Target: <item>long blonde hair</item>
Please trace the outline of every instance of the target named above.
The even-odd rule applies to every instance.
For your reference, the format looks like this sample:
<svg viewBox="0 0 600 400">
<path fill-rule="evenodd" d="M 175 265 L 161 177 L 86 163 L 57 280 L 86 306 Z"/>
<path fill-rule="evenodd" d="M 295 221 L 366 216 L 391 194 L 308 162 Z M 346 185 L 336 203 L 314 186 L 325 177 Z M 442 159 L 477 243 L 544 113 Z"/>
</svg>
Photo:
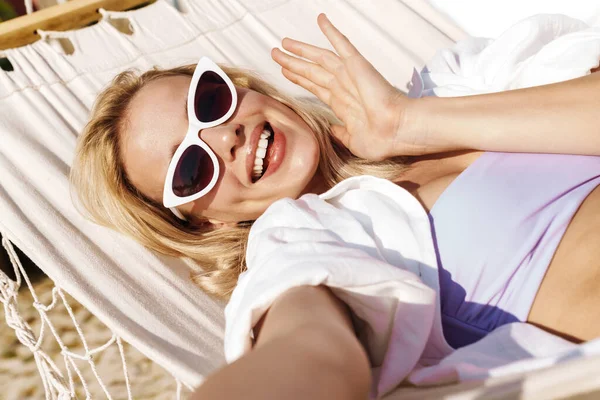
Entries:
<svg viewBox="0 0 600 400">
<path fill-rule="evenodd" d="M 239 274 L 246 269 L 245 260 L 246 245 L 251 222 L 240 223 L 236 227 L 215 229 L 208 224 L 189 224 L 174 217 L 170 211 L 142 194 L 132 185 L 126 176 L 120 154 L 120 133 L 129 104 L 136 93 L 149 82 L 165 77 L 183 75 L 192 77 L 196 65 L 189 65 L 166 70 L 153 69 L 140 75 L 132 71 L 121 72 L 98 97 L 92 111 L 91 118 L 79 139 L 70 178 L 78 199 L 92 220 L 132 237 L 145 246 L 160 253 L 177 257 L 187 257 L 196 261 L 203 272 L 195 273 L 190 277 L 197 285 L 210 294 L 226 299 L 235 287 Z M 329 188 L 351 176 L 366 174 L 394 180 L 398 178 L 404 167 L 403 159 L 393 159 L 380 162 L 369 162 L 355 157 L 333 139 L 330 133 L 331 124 L 337 120 L 329 108 L 315 101 L 292 98 L 283 94 L 250 71 L 237 68 L 221 66 L 236 86 L 250 89 L 279 101 L 297 113 L 309 126 L 315 134 L 320 148 L 319 170 Z"/>
</svg>

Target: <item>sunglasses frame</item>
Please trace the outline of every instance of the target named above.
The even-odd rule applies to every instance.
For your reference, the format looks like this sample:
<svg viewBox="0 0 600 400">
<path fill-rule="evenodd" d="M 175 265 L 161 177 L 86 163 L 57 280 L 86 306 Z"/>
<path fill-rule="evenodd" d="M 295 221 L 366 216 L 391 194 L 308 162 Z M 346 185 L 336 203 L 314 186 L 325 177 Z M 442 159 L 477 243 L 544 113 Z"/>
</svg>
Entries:
<svg viewBox="0 0 600 400">
<path fill-rule="evenodd" d="M 181 213 L 174 207 L 196 200 L 207 194 L 215 185 L 218 179 L 220 170 L 219 162 L 215 154 L 212 150 L 200 137 L 200 130 L 217 126 L 228 120 L 237 108 L 237 92 L 231 80 L 217 64 L 207 57 L 202 57 L 198 62 L 191 81 L 187 100 L 188 130 L 183 140 L 176 150 L 169 164 L 163 190 L 163 205 L 172 210 L 179 218 Z M 193 145 L 197 145 L 204 149 L 210 157 L 214 166 L 214 172 L 210 182 L 203 190 L 190 196 L 180 197 L 175 194 L 172 188 L 175 170 L 184 151 Z M 232 99 L 230 109 L 220 118 L 214 121 L 208 122 L 201 122 L 197 117 L 195 111 L 195 98 L 201 76 L 208 71 L 218 74 L 228 86 L 231 92 Z"/>
</svg>

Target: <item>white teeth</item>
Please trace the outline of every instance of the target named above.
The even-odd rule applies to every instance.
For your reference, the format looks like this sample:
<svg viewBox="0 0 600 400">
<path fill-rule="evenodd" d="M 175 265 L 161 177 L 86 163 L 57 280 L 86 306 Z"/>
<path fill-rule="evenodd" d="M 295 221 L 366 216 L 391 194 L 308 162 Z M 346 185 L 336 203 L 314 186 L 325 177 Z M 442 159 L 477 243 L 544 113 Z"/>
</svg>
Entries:
<svg viewBox="0 0 600 400">
<path fill-rule="evenodd" d="M 263 170 L 262 166 L 259 166 L 255 165 L 252 172 L 252 177 L 255 178 L 259 178 L 262 174 Z"/>
<path fill-rule="evenodd" d="M 260 178 L 263 172 L 264 158 L 266 155 L 268 144 L 268 139 L 271 135 L 270 131 L 265 129 L 261 134 L 257 146 L 255 158 L 252 173 L 252 178 Z"/>
</svg>

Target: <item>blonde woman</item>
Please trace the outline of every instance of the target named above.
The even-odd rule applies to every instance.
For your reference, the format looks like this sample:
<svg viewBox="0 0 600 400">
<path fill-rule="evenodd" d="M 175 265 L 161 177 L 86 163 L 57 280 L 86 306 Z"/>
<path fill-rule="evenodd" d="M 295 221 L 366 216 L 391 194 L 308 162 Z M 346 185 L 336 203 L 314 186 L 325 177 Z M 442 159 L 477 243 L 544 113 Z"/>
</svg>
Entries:
<svg viewBox="0 0 600 400">
<path fill-rule="evenodd" d="M 126 234 L 159 253 L 195 259 L 205 270 L 193 278 L 200 288 L 214 295 L 228 299 L 245 267 L 245 252 L 250 226 L 276 200 L 286 197 L 294 199 L 308 193 L 323 193 L 348 177 L 369 174 L 392 181 L 409 191 L 429 214 L 438 254 L 442 324 L 448 344 L 456 348 L 472 343 L 497 327 L 510 322 L 527 321 L 576 342 L 599 337 L 598 242 L 600 234 L 600 135 L 598 115 L 600 74 L 594 73 L 567 82 L 495 94 L 456 98 L 408 99 L 381 76 L 323 14 L 317 21 L 336 53 L 286 38 L 282 46 L 298 58 L 274 48 L 272 56 L 288 79 L 314 93 L 326 106 L 287 97 L 252 73 L 231 67 L 220 67 L 205 58 L 197 65 L 147 72 L 138 77 L 130 71 L 119 75 L 98 99 L 90 121 L 80 139 L 71 180 L 92 219 Z M 216 373 L 197 391 L 197 398 L 352 398 L 365 399 L 371 380 L 368 357 L 355 335 L 348 308 L 325 287 L 300 286 L 281 295 L 256 326 L 254 349 L 246 356 Z"/>
</svg>

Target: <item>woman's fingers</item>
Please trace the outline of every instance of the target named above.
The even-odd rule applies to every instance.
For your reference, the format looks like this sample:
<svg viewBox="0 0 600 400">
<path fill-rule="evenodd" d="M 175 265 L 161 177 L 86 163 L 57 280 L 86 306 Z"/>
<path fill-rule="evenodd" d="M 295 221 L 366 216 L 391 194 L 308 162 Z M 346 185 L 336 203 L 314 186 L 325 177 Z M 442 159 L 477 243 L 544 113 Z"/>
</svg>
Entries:
<svg viewBox="0 0 600 400">
<path fill-rule="evenodd" d="M 325 14 L 320 14 L 317 19 L 318 24 L 321 30 L 335 49 L 338 55 L 343 58 L 348 58 L 360 54 L 354 46 L 328 19 Z"/>
<path fill-rule="evenodd" d="M 333 75 L 334 75 L 339 85 L 340 85 L 358 99 L 359 94 L 348 74 L 346 67 L 340 58 L 332 51 L 288 38 L 284 38 L 282 42 L 283 48 L 298 56 L 305 58 L 316 63 Z M 332 84 L 327 87 L 332 87 Z"/>
<path fill-rule="evenodd" d="M 294 54 L 314 62 L 320 65 L 331 73 L 335 73 L 342 63 L 338 56 L 334 53 L 332 51 L 289 38 L 284 38 L 282 42 L 282 47 Z"/>
<path fill-rule="evenodd" d="M 331 107 L 331 92 L 327 89 L 318 85 L 314 82 L 284 67 L 281 71 L 284 76 L 289 80 L 294 83 L 306 89 L 312 93 L 316 96 L 322 101 Z"/>
<path fill-rule="evenodd" d="M 296 58 L 289 55 L 276 48 L 274 48 L 271 53 L 274 60 L 284 68 L 313 82 L 321 87 L 330 89 L 334 86 L 335 78 L 332 74 L 317 64 Z"/>
<path fill-rule="evenodd" d="M 282 67 L 281 73 L 290 81 L 306 89 L 312 93 L 331 108 L 338 118 L 344 121 L 348 119 L 348 113 L 357 108 L 357 104 L 353 97 L 345 92 L 337 94 L 325 88 L 319 86 L 304 77 Z"/>
</svg>

